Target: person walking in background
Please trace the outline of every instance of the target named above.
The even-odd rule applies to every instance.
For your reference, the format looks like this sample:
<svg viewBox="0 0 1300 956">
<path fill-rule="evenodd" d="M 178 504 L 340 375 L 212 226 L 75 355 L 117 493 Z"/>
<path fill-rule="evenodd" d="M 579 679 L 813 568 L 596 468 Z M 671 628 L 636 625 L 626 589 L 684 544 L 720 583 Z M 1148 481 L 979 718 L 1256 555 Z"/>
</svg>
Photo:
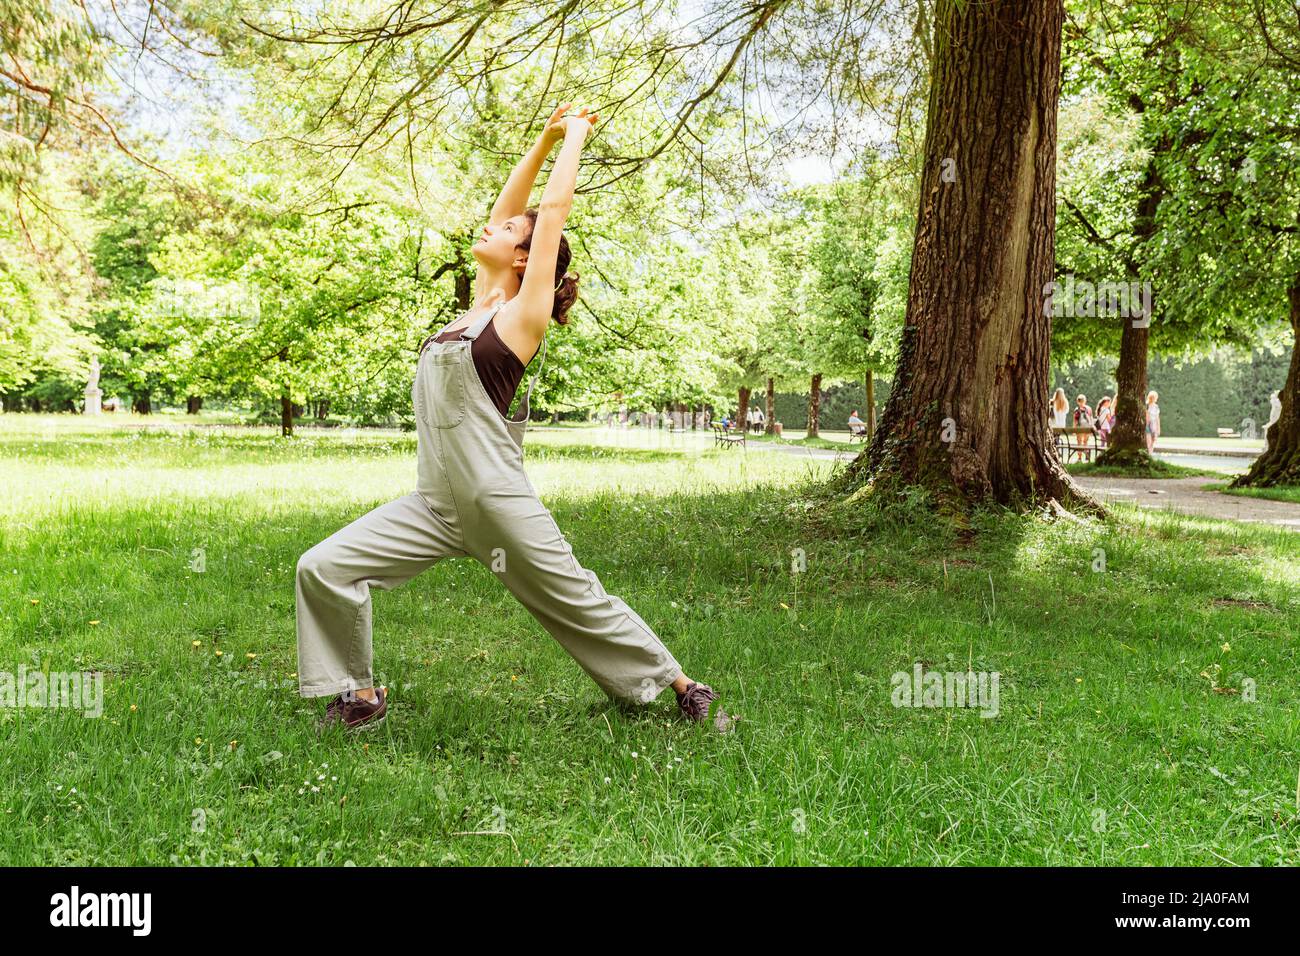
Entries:
<svg viewBox="0 0 1300 956">
<path fill-rule="evenodd" d="M 1055 428 L 1067 428 L 1069 407 L 1067 398 L 1063 389 L 1058 387 L 1055 392 L 1051 402 L 1051 425 Z"/>
<path fill-rule="evenodd" d="M 1080 393 L 1076 399 L 1076 407 L 1073 413 L 1073 424 L 1078 427 L 1091 427 L 1094 423 L 1094 414 L 1093 410 L 1087 403 L 1086 396 Z"/>
<path fill-rule="evenodd" d="M 1110 396 L 1105 396 L 1099 401 L 1096 411 L 1096 425 L 1100 443 L 1103 447 L 1107 444 L 1109 434 L 1114 424 L 1114 414 L 1113 401 Z"/>
<path fill-rule="evenodd" d="M 1153 390 L 1147 394 L 1146 427 L 1145 432 L 1147 448 L 1149 454 L 1153 451 L 1155 443 L 1160 434 L 1160 410 L 1158 404 L 1158 393 Z"/>
</svg>

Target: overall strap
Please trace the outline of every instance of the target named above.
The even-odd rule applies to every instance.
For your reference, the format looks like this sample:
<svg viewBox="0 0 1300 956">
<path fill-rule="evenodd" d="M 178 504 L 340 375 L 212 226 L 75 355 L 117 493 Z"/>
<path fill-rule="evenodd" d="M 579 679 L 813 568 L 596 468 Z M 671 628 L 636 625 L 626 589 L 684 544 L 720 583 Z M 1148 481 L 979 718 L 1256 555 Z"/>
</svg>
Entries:
<svg viewBox="0 0 1300 956">
<path fill-rule="evenodd" d="M 499 301 L 492 308 L 473 323 L 468 328 L 461 332 L 460 339 L 475 340 L 504 304 L 504 301 Z"/>
<path fill-rule="evenodd" d="M 418 351 L 422 355 L 426 348 L 445 332 L 448 328 L 466 314 L 463 311 L 437 331 L 429 335 L 423 341 Z"/>
<path fill-rule="evenodd" d="M 474 323 L 466 330 L 462 332 L 460 338 L 474 340 L 504 303 L 499 301 L 495 306 L 488 311 L 480 320 Z M 454 318 L 437 331 L 429 335 L 422 343 L 419 350 L 421 354 L 428 345 L 444 334 L 449 328 L 466 315 L 469 310 L 460 313 Z"/>
</svg>

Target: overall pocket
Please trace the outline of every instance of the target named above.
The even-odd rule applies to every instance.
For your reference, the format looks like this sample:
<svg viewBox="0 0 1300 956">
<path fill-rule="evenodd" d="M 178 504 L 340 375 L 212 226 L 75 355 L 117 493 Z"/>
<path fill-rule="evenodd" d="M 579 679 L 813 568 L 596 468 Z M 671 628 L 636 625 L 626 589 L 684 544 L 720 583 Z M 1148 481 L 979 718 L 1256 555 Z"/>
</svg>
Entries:
<svg viewBox="0 0 1300 956">
<path fill-rule="evenodd" d="M 460 423 L 465 416 L 466 402 L 464 372 L 462 357 L 468 349 L 457 349 L 450 351 L 429 351 L 422 357 L 413 392 L 413 397 L 417 416 L 424 424 L 438 428 L 450 428 Z"/>
</svg>

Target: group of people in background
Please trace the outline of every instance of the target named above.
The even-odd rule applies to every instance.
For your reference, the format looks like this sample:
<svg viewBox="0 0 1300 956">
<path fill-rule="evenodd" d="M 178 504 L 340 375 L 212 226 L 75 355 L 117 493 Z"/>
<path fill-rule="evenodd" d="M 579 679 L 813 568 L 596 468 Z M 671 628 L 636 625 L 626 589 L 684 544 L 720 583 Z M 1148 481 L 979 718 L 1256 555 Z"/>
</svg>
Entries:
<svg viewBox="0 0 1300 956">
<path fill-rule="evenodd" d="M 1055 391 L 1051 404 L 1051 426 L 1057 428 L 1074 427 L 1091 428 L 1097 433 L 1099 445 L 1106 446 L 1115 420 L 1115 402 L 1111 396 L 1104 396 L 1098 403 L 1095 411 L 1088 403 L 1085 394 L 1077 395 L 1072 415 L 1064 390 L 1058 387 Z M 1158 393 L 1154 390 L 1148 392 L 1146 400 L 1146 420 L 1145 435 L 1148 454 L 1152 451 L 1160 433 L 1160 410 L 1158 404 Z"/>
</svg>

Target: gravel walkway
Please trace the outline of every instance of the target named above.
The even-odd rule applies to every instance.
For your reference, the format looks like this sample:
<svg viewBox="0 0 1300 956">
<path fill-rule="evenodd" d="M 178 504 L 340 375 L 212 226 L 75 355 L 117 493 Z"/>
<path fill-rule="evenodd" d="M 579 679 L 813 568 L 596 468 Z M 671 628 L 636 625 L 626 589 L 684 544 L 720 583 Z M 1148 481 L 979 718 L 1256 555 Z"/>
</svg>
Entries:
<svg viewBox="0 0 1300 956">
<path fill-rule="evenodd" d="M 1107 501 L 1131 503 L 1141 507 L 1176 511 L 1181 513 L 1243 521 L 1259 522 L 1281 526 L 1300 532 L 1300 505 L 1289 503 L 1203 490 L 1203 486 L 1213 480 L 1202 477 L 1191 477 L 1172 479 L 1113 478 L 1075 476 L 1080 485 Z"/>
</svg>

